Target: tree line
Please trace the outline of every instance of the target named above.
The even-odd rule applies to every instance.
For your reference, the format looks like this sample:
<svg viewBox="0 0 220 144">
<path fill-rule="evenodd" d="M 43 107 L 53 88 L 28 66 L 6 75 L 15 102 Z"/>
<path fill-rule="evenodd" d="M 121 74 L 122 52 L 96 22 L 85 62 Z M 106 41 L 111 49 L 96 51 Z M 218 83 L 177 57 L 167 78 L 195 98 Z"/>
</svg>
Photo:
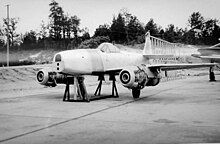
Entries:
<svg viewBox="0 0 220 144">
<path fill-rule="evenodd" d="M 93 48 L 97 47 L 100 43 L 105 42 L 110 42 L 124 44 L 129 44 L 144 43 L 144 36 L 147 31 L 150 31 L 151 35 L 161 38 L 170 42 L 176 43 L 193 44 L 206 45 L 210 45 L 215 44 L 219 42 L 220 34 L 220 30 L 219 21 L 216 19 L 208 19 L 203 17 L 200 12 L 194 12 L 189 16 L 188 23 L 189 29 L 186 28 L 184 29 L 176 27 L 172 24 L 170 24 L 164 29 L 156 23 L 154 21 L 152 17 L 146 24 L 139 21 L 137 17 L 133 15 L 124 9 L 120 11 L 117 15 L 113 17 L 111 24 L 106 24 L 100 25 L 95 31 L 93 36 L 90 36 L 88 29 L 89 28 L 79 29 L 81 19 L 76 15 L 70 16 L 72 15 L 65 14 L 63 8 L 54 0 L 49 4 L 50 9 L 50 13 L 48 17 L 49 21 L 49 25 L 42 21 L 40 31 L 36 32 L 32 30 L 24 34 L 24 35 L 16 33 L 17 24 L 19 23 L 19 18 L 11 18 L 9 21 L 9 38 L 10 46 L 19 49 L 17 50 L 25 49 L 63 49 L 86 48 Z M 0 28 L 0 36 L 6 35 L 7 31 L 8 19 L 3 19 L 4 24 Z M 0 39 L 0 47 L 5 47 L 6 42 L 2 39 Z"/>
</svg>

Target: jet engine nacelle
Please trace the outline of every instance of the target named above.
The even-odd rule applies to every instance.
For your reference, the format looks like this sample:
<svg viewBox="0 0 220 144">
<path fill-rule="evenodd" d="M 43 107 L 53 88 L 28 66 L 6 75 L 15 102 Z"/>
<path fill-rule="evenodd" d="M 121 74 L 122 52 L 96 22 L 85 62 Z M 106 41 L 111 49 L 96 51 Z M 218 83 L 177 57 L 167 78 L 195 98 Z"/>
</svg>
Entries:
<svg viewBox="0 0 220 144">
<path fill-rule="evenodd" d="M 120 80 L 123 86 L 128 88 L 135 89 L 133 88 L 137 89 L 141 89 L 144 88 L 144 87 L 148 80 L 147 74 L 141 69 L 137 67 L 132 67 L 130 68 L 124 69 L 120 72 L 119 77 Z"/>
<path fill-rule="evenodd" d="M 73 76 L 69 76 L 67 77 L 66 75 L 57 73 L 58 72 L 54 72 L 48 69 L 42 69 L 38 71 L 37 75 L 37 79 L 38 83 L 40 83 L 42 85 L 55 87 L 58 84 L 67 84 L 67 81 L 69 84 L 73 84 L 74 82 Z"/>
<path fill-rule="evenodd" d="M 146 86 L 155 86 L 160 82 L 160 78 L 161 78 L 159 74 L 158 70 L 150 70 L 149 68 L 142 66 L 140 67 L 133 67 L 125 69 L 122 70 L 119 75 L 119 78 L 123 86 L 128 88 L 135 89 L 141 89 L 145 87 Z"/>
</svg>

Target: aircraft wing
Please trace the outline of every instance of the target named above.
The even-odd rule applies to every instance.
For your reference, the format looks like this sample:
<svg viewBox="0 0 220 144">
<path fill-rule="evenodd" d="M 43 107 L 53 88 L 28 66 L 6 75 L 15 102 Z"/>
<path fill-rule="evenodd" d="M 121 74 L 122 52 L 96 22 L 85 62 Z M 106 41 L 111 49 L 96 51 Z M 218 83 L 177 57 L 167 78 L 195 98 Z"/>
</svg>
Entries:
<svg viewBox="0 0 220 144">
<path fill-rule="evenodd" d="M 200 56 L 201 59 L 207 59 L 211 61 L 220 63 L 220 55 L 213 55 L 211 56 Z"/>
<path fill-rule="evenodd" d="M 158 64 L 146 65 L 146 67 L 148 67 L 150 69 L 159 69 L 163 71 L 177 70 L 184 69 L 198 68 L 205 67 L 212 67 L 216 65 L 216 63 L 198 63 L 192 64 L 182 63 L 180 64 Z M 122 69 L 123 71 L 123 68 L 115 68 L 113 69 L 109 69 L 105 71 L 104 73 L 109 74 L 119 74 Z M 102 73 L 103 73 L 103 72 L 99 72 Z"/>
<path fill-rule="evenodd" d="M 208 67 L 212 67 L 216 65 L 215 63 L 204 63 L 186 64 L 183 63 L 179 64 L 162 64 L 148 65 L 147 67 L 151 69 L 152 68 L 161 69 L 159 70 L 166 71 L 172 70 L 187 69 L 195 68 Z"/>
<path fill-rule="evenodd" d="M 194 57 L 203 59 L 215 62 L 220 63 L 220 55 L 216 55 L 204 56 L 194 54 L 191 56 L 195 56 Z"/>
</svg>

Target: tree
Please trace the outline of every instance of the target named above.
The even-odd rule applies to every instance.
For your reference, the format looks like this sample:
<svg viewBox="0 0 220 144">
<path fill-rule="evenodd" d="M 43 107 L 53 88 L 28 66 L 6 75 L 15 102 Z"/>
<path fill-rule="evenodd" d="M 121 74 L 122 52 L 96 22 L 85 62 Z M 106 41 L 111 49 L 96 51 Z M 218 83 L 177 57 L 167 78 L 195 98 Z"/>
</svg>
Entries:
<svg viewBox="0 0 220 144">
<path fill-rule="evenodd" d="M 94 37 L 99 36 L 109 36 L 112 42 L 113 41 L 119 43 L 137 43 L 137 42 L 139 43 L 143 41 L 144 29 L 142 22 L 141 24 L 137 17 L 129 13 L 127 9 L 122 9 L 120 13 L 119 13 L 116 18 L 114 15 L 111 26 L 107 25 L 108 24 L 101 25 L 95 30 Z"/>
<path fill-rule="evenodd" d="M 151 18 L 147 24 L 146 24 L 145 28 L 145 32 L 151 31 L 150 32 L 150 34 L 153 36 L 158 36 L 158 35 L 160 31 L 157 25 L 152 18 Z"/>
<path fill-rule="evenodd" d="M 188 31 L 186 28 L 183 33 L 184 33 L 182 39 L 183 42 L 187 44 L 196 44 L 197 42 L 197 38 L 195 36 L 195 32 L 191 30 Z"/>
<path fill-rule="evenodd" d="M 202 29 L 204 21 L 204 19 L 202 15 L 198 12 L 193 12 L 193 15 L 192 13 L 189 19 L 188 18 L 189 26 L 191 27 L 190 31 L 194 31 L 189 33 L 193 34 L 194 32 L 194 38 L 195 36 L 194 41 L 195 43 L 199 43 L 198 42 L 201 37 L 202 33 Z"/>
<path fill-rule="evenodd" d="M 40 30 L 38 34 L 41 38 L 41 39 L 45 39 L 47 37 L 48 31 L 47 33 L 48 29 L 48 24 L 47 26 L 43 20 L 40 26 Z"/>
<path fill-rule="evenodd" d="M 67 34 L 69 41 L 71 37 L 71 32 L 73 37 L 73 38 L 71 42 L 72 46 L 77 47 L 81 42 L 79 38 L 78 39 L 78 34 L 80 31 L 79 27 L 80 21 L 80 19 L 79 19 L 76 15 L 72 16 L 68 19 L 69 24 L 67 30 Z"/>
<path fill-rule="evenodd" d="M 90 36 L 88 28 L 85 28 L 81 30 L 82 36 L 80 37 L 82 42 L 83 41 L 90 39 Z"/>
<path fill-rule="evenodd" d="M 132 13 L 129 13 L 128 9 L 124 8 L 125 9 L 121 9 L 120 15 L 121 14 L 124 20 L 125 26 L 126 38 L 126 42 L 128 43 L 132 43 L 132 44 L 137 42 L 138 41 L 139 43 L 142 36 L 143 36 L 145 32 L 144 33 L 144 29 L 142 25 L 136 16 L 131 14 Z"/>
<path fill-rule="evenodd" d="M 67 34 L 68 30 L 68 28 L 70 25 L 69 21 L 67 20 L 69 19 L 68 15 L 63 15 L 62 20 L 61 26 L 62 28 L 62 38 L 65 39 L 66 39 Z M 69 39 L 70 39 L 70 38 L 69 37 Z"/>
<path fill-rule="evenodd" d="M 192 13 L 189 19 L 188 18 L 189 26 L 192 28 L 201 29 L 203 24 L 204 20 L 203 16 L 198 12 L 193 12 L 193 15 Z"/>
<path fill-rule="evenodd" d="M 66 37 L 69 41 L 71 38 L 71 36 L 76 39 L 78 38 L 78 33 L 81 31 L 79 27 L 80 23 L 80 20 L 76 15 L 72 16 L 69 17 L 68 15 L 64 15 L 62 21 L 62 31 L 63 39 L 66 39 Z"/>
<path fill-rule="evenodd" d="M 204 23 L 202 29 L 202 39 L 205 44 L 213 44 L 217 43 L 219 38 L 220 38 L 220 29 L 219 31 L 220 27 L 217 24 L 217 20 L 215 19 L 210 19 L 205 22 Z"/>
<path fill-rule="evenodd" d="M 159 34 L 160 38 L 165 39 L 164 37 L 164 33 L 165 33 L 163 29 L 160 29 Z"/>
<path fill-rule="evenodd" d="M 50 12 L 49 18 L 51 19 L 50 30 L 50 35 L 53 39 L 58 40 L 62 39 L 61 38 L 61 33 L 63 29 L 63 22 L 64 14 L 63 16 L 64 11 L 63 11 L 62 7 L 60 7 L 58 3 L 54 0 L 52 0 L 52 2 L 48 5 L 52 8 L 50 8 L 51 14 Z"/>
<path fill-rule="evenodd" d="M 173 24 L 168 25 L 168 28 L 165 29 L 164 37 L 165 39 L 166 40 L 170 42 L 174 42 L 175 37 L 174 39 L 175 35 L 175 28 Z"/>
<path fill-rule="evenodd" d="M 36 32 L 32 30 L 31 31 L 26 33 L 23 38 L 23 44 L 36 44 L 37 42 Z"/>
<path fill-rule="evenodd" d="M 80 23 L 80 20 L 76 15 L 72 16 L 67 15 L 69 14 L 64 14 L 64 12 L 63 10 L 55 0 L 52 0 L 50 4 L 49 3 L 50 8 L 50 12 L 49 19 L 50 17 L 49 34 L 49 41 L 58 41 L 53 43 L 55 43 L 53 47 L 62 48 L 68 48 L 68 45 L 71 41 L 72 46 L 78 47 L 77 46 L 80 44 L 81 40 L 78 35 L 79 35 L 80 31 L 81 31 L 79 27 Z"/>
<path fill-rule="evenodd" d="M 217 44 L 215 43 L 219 43 L 220 37 L 220 27 L 217 23 L 217 21 L 214 25 L 214 29 L 212 33 L 213 40 L 212 43 Z"/>
<path fill-rule="evenodd" d="M 4 34 L 3 29 L 0 24 L 0 48 L 4 46 Z"/>
<path fill-rule="evenodd" d="M 80 23 L 80 19 L 75 15 L 73 16 L 71 16 L 70 19 L 70 23 L 71 23 L 70 27 L 70 31 L 73 32 L 74 38 L 77 38 L 78 36 L 78 32 L 80 31 L 79 27 Z"/>
<path fill-rule="evenodd" d="M 103 25 L 99 25 L 99 28 L 96 29 L 94 33 L 94 37 L 101 36 L 110 36 L 111 31 L 109 25 L 105 24 Z"/>
<path fill-rule="evenodd" d="M 129 41 L 136 41 L 138 37 L 139 36 L 144 35 L 145 32 L 143 27 L 141 23 L 139 21 L 136 16 L 132 16 L 131 14 L 130 19 L 126 27 L 127 27 L 127 36 L 128 34 L 127 39 Z"/>
<path fill-rule="evenodd" d="M 189 26 L 192 28 L 187 32 L 186 32 L 185 36 L 187 35 L 189 36 L 190 34 L 190 38 L 193 40 L 190 40 L 191 44 L 208 44 L 208 45 L 217 43 L 220 36 L 219 31 L 218 21 L 215 19 L 211 19 L 205 20 L 203 16 L 198 12 L 194 12 L 190 17 L 188 20 L 189 24 Z"/>
<path fill-rule="evenodd" d="M 17 23 L 18 25 L 19 18 L 10 18 L 9 20 L 9 24 L 8 23 L 8 19 L 4 18 L 6 19 L 3 19 L 5 31 L 4 29 L 5 33 L 6 36 L 8 31 L 9 33 L 9 44 L 10 46 L 14 46 L 16 43 L 16 38 L 20 37 L 18 36 L 20 35 L 16 33 Z M 8 29 L 7 25 L 9 25 L 9 29 Z"/>
<path fill-rule="evenodd" d="M 161 38 L 166 40 L 170 42 L 176 43 L 180 43 L 184 41 L 185 39 L 186 41 L 186 37 L 184 37 L 185 31 L 181 28 L 176 27 L 172 24 L 169 24 L 167 28 L 165 28 L 165 33 L 163 29 L 160 30 L 159 35 L 161 35 Z"/>
<path fill-rule="evenodd" d="M 31 31 L 25 33 L 22 39 L 22 43 L 20 47 L 20 48 L 25 49 L 34 49 L 39 46 L 37 42 L 37 35 L 35 31 L 31 30 Z"/>
<path fill-rule="evenodd" d="M 174 42 L 179 43 L 183 42 L 183 39 L 184 31 L 181 27 L 180 30 L 177 26 L 175 32 L 175 38 Z"/>
<path fill-rule="evenodd" d="M 113 17 L 112 24 L 110 28 L 111 32 L 111 38 L 110 36 L 111 41 L 113 41 L 117 42 L 122 43 L 126 41 L 126 32 L 125 21 L 123 17 L 122 18 L 122 14 L 119 13 L 117 17 L 118 18 Z"/>
</svg>

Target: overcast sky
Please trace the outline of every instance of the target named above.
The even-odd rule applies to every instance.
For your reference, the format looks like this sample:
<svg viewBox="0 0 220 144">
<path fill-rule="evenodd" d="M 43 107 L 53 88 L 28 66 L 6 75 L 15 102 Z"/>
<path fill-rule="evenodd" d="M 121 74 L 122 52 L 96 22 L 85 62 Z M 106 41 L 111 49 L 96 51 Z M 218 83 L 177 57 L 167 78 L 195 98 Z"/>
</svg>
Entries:
<svg viewBox="0 0 220 144">
<path fill-rule="evenodd" d="M 183 28 L 187 27 L 187 21 L 190 15 L 194 12 L 198 11 L 206 18 L 215 18 L 220 20 L 220 0 L 56 0 L 63 9 L 65 13 L 67 13 L 70 15 L 77 15 L 81 20 L 81 28 L 88 27 L 90 34 L 93 34 L 95 29 L 100 25 L 107 23 L 107 24 L 111 24 L 113 16 L 119 13 L 120 9 L 124 8 L 128 9 L 130 13 L 136 16 L 142 23 L 146 24 L 150 18 L 153 18 L 155 22 L 164 28 L 169 24 L 173 24 L 179 28 Z M 19 22 L 17 30 L 18 33 L 24 33 L 31 30 L 39 31 L 41 22 L 42 20 L 48 23 L 49 8 L 49 4 L 52 0 L 0 0 L 0 17 L 1 21 L 0 23 L 2 26 L 2 18 L 6 17 L 6 4 L 10 4 L 10 17 L 19 17 Z"/>
</svg>

